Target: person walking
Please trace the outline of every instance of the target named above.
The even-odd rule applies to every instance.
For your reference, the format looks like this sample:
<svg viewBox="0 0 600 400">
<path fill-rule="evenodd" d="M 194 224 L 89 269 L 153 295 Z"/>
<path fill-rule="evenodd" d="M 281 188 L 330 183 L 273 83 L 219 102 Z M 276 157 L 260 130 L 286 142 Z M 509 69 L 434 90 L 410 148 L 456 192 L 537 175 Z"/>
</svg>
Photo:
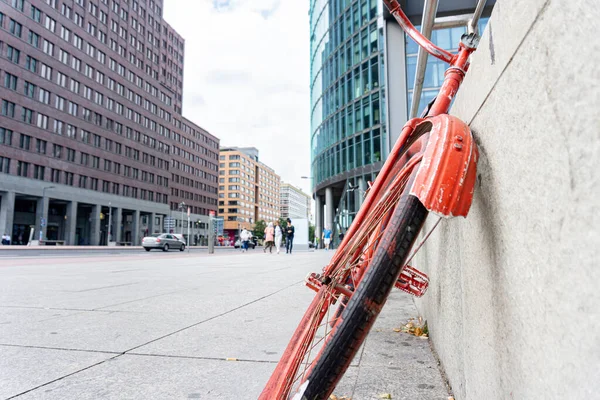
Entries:
<svg viewBox="0 0 600 400">
<path fill-rule="evenodd" d="M 325 250 L 329 250 L 329 248 L 331 241 L 332 236 L 332 232 L 329 228 L 329 226 L 326 226 L 324 230 L 323 229 L 322 237 L 324 245 Z"/>
<path fill-rule="evenodd" d="M 250 232 L 244 228 L 241 233 L 240 237 L 242 242 L 242 251 L 245 252 L 248 250 L 248 243 L 250 239 Z"/>
<path fill-rule="evenodd" d="M 292 253 L 293 245 L 293 241 L 294 237 L 295 229 L 292 223 L 291 219 L 287 218 L 286 239 L 286 255 L 287 253 L 291 254 Z"/>
<path fill-rule="evenodd" d="M 277 253 L 278 254 L 280 253 L 280 249 L 283 235 L 284 232 L 282 227 L 279 225 L 279 221 L 275 221 L 274 233 L 275 245 Z"/>
<path fill-rule="evenodd" d="M 270 253 L 272 253 L 272 249 L 274 245 L 274 234 L 275 230 L 272 222 L 269 222 L 268 226 L 266 227 L 264 232 L 265 234 L 265 242 L 264 253 L 265 251 L 265 254 L 268 247 Z"/>
</svg>

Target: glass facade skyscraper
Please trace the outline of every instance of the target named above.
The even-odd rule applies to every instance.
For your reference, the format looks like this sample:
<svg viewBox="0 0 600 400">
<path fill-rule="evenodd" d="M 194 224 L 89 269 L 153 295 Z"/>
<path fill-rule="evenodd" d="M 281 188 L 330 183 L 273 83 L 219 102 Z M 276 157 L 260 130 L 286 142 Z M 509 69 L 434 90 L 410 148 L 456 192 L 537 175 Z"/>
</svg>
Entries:
<svg viewBox="0 0 600 400">
<path fill-rule="evenodd" d="M 310 11 L 311 159 L 313 196 L 315 200 L 316 235 L 326 226 L 336 233 L 334 240 L 347 229 L 361 205 L 368 182 L 374 180 L 408 115 L 413 92 L 418 46 L 406 36 L 393 18 L 386 12 L 381 0 L 310 0 Z M 442 83 L 447 65 L 429 56 L 420 104 L 420 111 L 433 99 Z M 466 27 L 433 30 L 432 41 L 444 49 L 455 50 Z M 471 4 L 457 4 L 457 13 L 465 12 Z M 407 0 L 408 8 L 419 9 L 423 6 Z M 483 19 L 480 26 L 481 32 L 488 19 Z M 443 9 L 444 14 L 451 14 L 453 10 Z M 414 20 L 421 17 L 413 15 Z"/>
<path fill-rule="evenodd" d="M 311 119 L 312 170 L 315 187 L 340 174 L 348 175 L 358 168 L 378 162 L 382 159 L 382 138 L 385 134 L 385 122 L 381 115 L 384 107 L 383 82 L 383 52 L 382 29 L 378 24 L 377 17 L 381 9 L 378 0 L 314 0 L 310 6 L 311 42 Z"/>
</svg>

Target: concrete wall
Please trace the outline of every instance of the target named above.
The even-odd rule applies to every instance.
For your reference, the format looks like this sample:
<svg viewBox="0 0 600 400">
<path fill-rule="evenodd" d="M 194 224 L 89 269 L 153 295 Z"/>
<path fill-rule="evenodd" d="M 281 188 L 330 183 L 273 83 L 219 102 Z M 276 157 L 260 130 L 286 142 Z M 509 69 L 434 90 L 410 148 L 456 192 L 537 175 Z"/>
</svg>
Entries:
<svg viewBox="0 0 600 400">
<path fill-rule="evenodd" d="M 600 397 L 600 162 L 600 42 L 598 35 L 600 13 L 598 5 L 580 0 L 531 0 L 526 2 L 507 0 L 497 3 L 452 113 L 469 122 L 476 136 L 481 155 L 474 201 L 469 217 L 443 221 L 413 264 L 430 275 L 431 286 L 424 298 L 416 301 L 419 310 L 428 321 L 432 341 L 457 399 L 590 399 Z M 435 220 L 431 215 L 426 230 Z"/>
</svg>

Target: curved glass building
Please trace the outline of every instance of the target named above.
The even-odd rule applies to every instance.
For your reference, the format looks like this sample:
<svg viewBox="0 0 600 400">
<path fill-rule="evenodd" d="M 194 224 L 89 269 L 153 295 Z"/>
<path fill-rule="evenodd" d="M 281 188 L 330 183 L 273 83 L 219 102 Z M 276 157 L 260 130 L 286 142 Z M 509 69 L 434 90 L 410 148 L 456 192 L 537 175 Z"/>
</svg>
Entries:
<svg viewBox="0 0 600 400">
<path fill-rule="evenodd" d="M 333 213 L 344 192 L 350 187 L 359 186 L 364 190 L 364 181 L 372 179 L 372 175 L 381 167 L 386 133 L 385 111 L 383 36 L 381 13 L 382 6 L 379 0 L 313 0 L 310 7 L 311 73 L 311 146 L 313 190 L 318 209 L 325 203 Z M 350 203 L 347 207 L 355 211 L 356 205 Z M 331 214 L 328 225 L 332 225 Z M 323 218 L 322 212 L 316 216 Z"/>
<path fill-rule="evenodd" d="M 369 181 L 373 181 L 408 117 L 415 76 L 417 46 L 406 36 L 392 16 L 385 10 L 381 0 L 310 0 L 310 7 L 311 162 L 313 195 L 316 205 L 316 234 L 320 235 L 324 226 L 334 230 L 334 241 L 347 229 L 359 208 Z M 438 6 L 438 15 L 456 17 L 456 26 L 443 25 L 444 29 L 433 28 L 432 41 L 447 50 L 455 50 L 461 35 L 466 29 L 466 22 L 472 13 L 475 2 L 468 0 L 455 0 L 451 3 Z M 445 69 L 444 63 L 430 57 L 427 64 L 420 104 L 420 110 L 434 97 L 442 82 Z M 423 1 L 404 0 L 401 5 L 415 25 L 420 24 Z"/>
</svg>

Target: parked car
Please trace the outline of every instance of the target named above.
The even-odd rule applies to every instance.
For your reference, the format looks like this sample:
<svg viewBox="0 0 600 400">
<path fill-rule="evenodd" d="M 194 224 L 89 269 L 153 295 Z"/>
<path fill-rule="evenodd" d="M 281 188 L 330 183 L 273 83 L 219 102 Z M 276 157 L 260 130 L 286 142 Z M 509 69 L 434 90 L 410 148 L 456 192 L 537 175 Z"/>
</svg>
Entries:
<svg viewBox="0 0 600 400">
<path fill-rule="evenodd" d="M 142 241 L 142 245 L 146 251 L 150 251 L 152 249 L 161 249 L 166 252 L 172 249 L 178 249 L 181 251 L 185 251 L 185 243 L 177 238 L 174 234 L 162 233 L 164 234 L 154 234 L 150 236 L 144 237 Z"/>
<path fill-rule="evenodd" d="M 238 238 L 234 244 L 234 248 L 241 248 L 242 244 L 240 240 Z M 251 239 L 248 243 L 248 247 L 253 249 L 256 247 L 256 243 L 252 240 Z"/>
<path fill-rule="evenodd" d="M 172 233 L 174 234 L 170 234 L 172 235 L 182 242 L 185 243 L 186 243 L 185 237 L 181 234 Z"/>
</svg>

